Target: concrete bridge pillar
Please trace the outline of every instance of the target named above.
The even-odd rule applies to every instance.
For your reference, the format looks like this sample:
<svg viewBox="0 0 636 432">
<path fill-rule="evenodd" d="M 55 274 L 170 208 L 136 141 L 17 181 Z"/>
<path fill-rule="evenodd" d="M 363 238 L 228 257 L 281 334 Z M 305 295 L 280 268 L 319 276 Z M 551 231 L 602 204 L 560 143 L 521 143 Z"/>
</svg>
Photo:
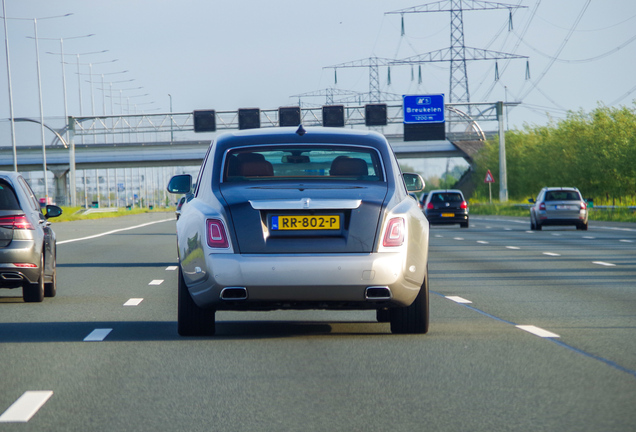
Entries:
<svg viewBox="0 0 636 432">
<path fill-rule="evenodd" d="M 55 195 L 54 200 L 57 205 L 69 205 L 68 195 L 67 193 L 68 187 L 68 183 L 66 174 L 69 172 L 69 168 L 56 168 L 54 169 L 49 169 L 53 172 L 55 179 Z"/>
</svg>

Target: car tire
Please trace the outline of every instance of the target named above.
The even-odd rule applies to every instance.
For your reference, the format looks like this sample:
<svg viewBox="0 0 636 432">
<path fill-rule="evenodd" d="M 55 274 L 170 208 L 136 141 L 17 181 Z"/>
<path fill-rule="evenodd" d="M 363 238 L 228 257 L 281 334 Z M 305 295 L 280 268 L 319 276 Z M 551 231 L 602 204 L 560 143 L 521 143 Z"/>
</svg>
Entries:
<svg viewBox="0 0 636 432">
<path fill-rule="evenodd" d="M 215 310 L 203 309 L 197 306 L 190 294 L 183 277 L 181 267 L 179 267 L 178 276 L 178 334 L 181 336 L 213 336 L 215 333 Z"/>
<path fill-rule="evenodd" d="M 391 332 L 395 334 L 424 334 L 428 332 L 429 320 L 429 299 L 428 276 L 428 269 L 424 281 L 416 298 L 410 306 L 390 309 L 390 314 Z"/>
<path fill-rule="evenodd" d="M 587 231 L 588 229 L 588 223 L 583 223 L 585 224 L 581 224 L 577 225 L 577 230 L 582 230 Z"/>
<path fill-rule="evenodd" d="M 51 297 L 51 298 L 56 296 L 57 285 L 56 272 L 56 259 L 54 256 L 53 261 L 53 269 L 50 282 L 44 284 L 44 296 L 47 297 Z"/>
<path fill-rule="evenodd" d="M 463 222 L 465 223 L 460 223 L 460 227 L 463 228 L 469 228 L 469 223 L 467 222 Z"/>
<path fill-rule="evenodd" d="M 42 302 L 44 298 L 45 289 L 44 280 L 44 261 L 41 255 L 40 262 L 40 267 L 39 265 L 40 273 L 38 279 L 35 283 L 31 283 L 27 282 L 23 285 L 23 298 L 24 302 Z"/>
</svg>

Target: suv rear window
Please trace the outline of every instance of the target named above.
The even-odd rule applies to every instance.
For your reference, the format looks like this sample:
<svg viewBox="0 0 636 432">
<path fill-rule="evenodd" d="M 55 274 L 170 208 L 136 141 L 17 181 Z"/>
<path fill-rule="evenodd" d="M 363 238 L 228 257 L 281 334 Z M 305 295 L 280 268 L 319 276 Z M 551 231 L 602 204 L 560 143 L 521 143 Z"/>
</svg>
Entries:
<svg viewBox="0 0 636 432">
<path fill-rule="evenodd" d="M 18 202 L 17 198 L 13 189 L 9 184 L 4 181 L 0 181 L 0 210 L 20 210 L 20 206 Z"/>
<path fill-rule="evenodd" d="M 279 180 L 344 180 L 383 181 L 384 177 L 379 157 L 374 149 L 359 147 L 333 146 L 325 145 L 305 146 L 275 145 L 259 148 L 239 148 L 231 150 L 227 153 L 224 164 L 224 172 L 223 181 L 228 182 L 246 181 Z"/>
</svg>

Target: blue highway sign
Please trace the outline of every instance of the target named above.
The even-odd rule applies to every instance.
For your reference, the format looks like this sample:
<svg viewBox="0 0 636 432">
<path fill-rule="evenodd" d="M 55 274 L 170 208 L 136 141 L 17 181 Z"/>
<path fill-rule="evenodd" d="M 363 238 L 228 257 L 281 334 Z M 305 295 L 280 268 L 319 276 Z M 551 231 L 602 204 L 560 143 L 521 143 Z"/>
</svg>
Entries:
<svg viewBox="0 0 636 432">
<path fill-rule="evenodd" d="M 443 123 L 445 120 L 444 94 L 436 94 L 434 95 L 403 95 L 403 101 L 404 123 Z"/>
</svg>

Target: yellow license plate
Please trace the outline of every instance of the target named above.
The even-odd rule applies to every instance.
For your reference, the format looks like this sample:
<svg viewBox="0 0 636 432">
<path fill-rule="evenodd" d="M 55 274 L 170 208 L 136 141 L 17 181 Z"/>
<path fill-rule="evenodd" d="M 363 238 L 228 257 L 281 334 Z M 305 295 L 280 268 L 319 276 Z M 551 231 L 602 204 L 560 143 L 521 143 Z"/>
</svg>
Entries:
<svg viewBox="0 0 636 432">
<path fill-rule="evenodd" d="M 340 229 L 340 215 L 306 215 L 302 216 L 292 215 L 272 216 L 271 223 L 271 230 L 336 230 Z"/>
<path fill-rule="evenodd" d="M 456 215 L 453 213 L 442 213 L 441 216 L 444 217 L 453 217 Z"/>
</svg>

